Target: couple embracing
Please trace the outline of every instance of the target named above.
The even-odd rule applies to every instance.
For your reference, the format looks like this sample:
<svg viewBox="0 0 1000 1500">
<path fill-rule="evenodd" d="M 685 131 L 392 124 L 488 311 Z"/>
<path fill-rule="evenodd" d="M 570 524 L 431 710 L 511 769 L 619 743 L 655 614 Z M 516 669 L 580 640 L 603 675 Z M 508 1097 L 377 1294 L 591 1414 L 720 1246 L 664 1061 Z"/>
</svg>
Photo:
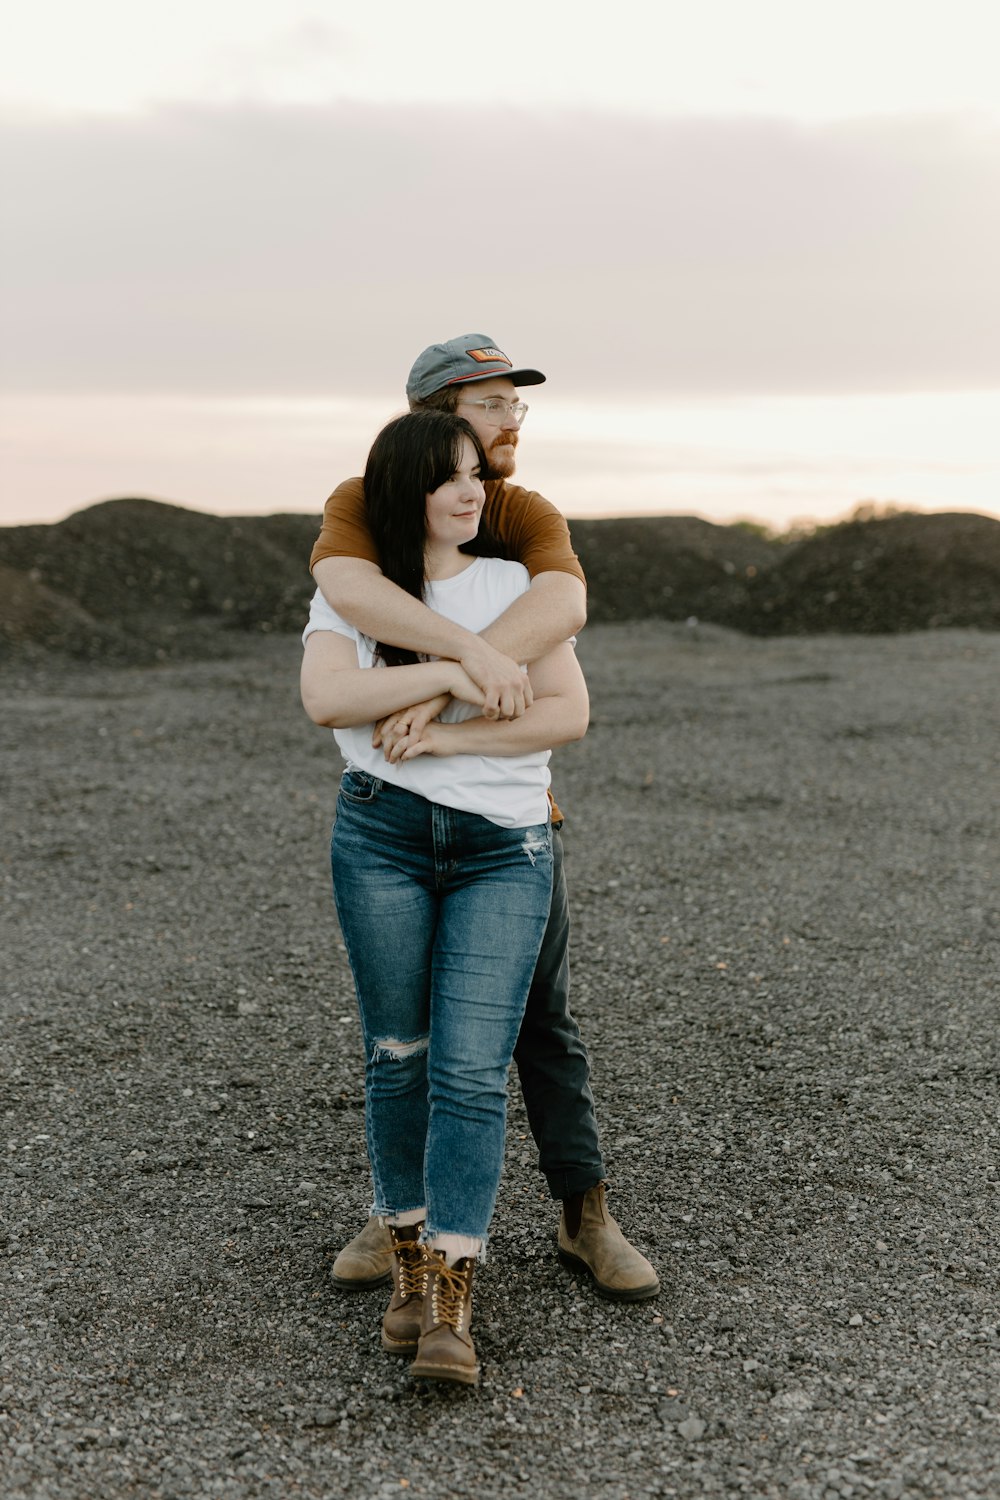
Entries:
<svg viewBox="0 0 1000 1500">
<path fill-rule="evenodd" d="M 589 1274 L 600 1294 L 639 1301 L 660 1290 L 652 1265 L 628 1243 L 609 1211 L 586 1053 L 568 1003 L 568 917 L 557 811 L 549 793 L 549 751 L 584 735 L 590 710 L 572 639 L 586 615 L 583 577 L 561 515 L 540 497 L 508 483 L 526 407 L 517 388 L 545 380 L 537 369 L 519 369 L 484 335 L 469 335 L 423 351 L 406 384 L 410 412 L 385 426 L 371 449 L 363 481 L 347 481 L 330 499 L 312 561 L 318 588 L 305 634 L 302 699 L 314 722 L 332 727 L 345 761 L 332 840 L 333 890 L 357 993 L 366 1057 L 366 1134 L 375 1195 L 369 1222 L 334 1262 L 334 1281 L 350 1290 L 392 1278 L 392 1295 L 381 1326 L 384 1349 L 413 1356 L 413 1375 L 473 1385 L 480 1371 L 471 1332 L 473 1272 L 485 1251 L 502 1168 L 508 1069 L 515 1060 L 541 1168 L 562 1208 L 557 1246 L 563 1263 Z"/>
</svg>

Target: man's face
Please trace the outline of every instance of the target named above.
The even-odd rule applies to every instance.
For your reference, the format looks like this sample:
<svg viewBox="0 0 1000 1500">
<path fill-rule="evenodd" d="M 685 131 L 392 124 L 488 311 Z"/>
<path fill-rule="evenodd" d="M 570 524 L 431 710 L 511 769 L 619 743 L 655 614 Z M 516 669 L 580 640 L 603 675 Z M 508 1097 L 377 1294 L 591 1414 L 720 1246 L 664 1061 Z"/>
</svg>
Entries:
<svg viewBox="0 0 1000 1500">
<path fill-rule="evenodd" d="M 518 393 L 512 379 L 498 376 L 476 381 L 464 388 L 459 399 L 458 414 L 465 418 L 475 430 L 484 448 L 491 476 L 510 478 L 515 470 L 515 452 L 518 442 L 518 423 L 508 411 L 499 422 L 489 417 L 483 406 L 475 404 L 491 397 L 498 397 L 509 402 L 518 400 Z"/>
</svg>

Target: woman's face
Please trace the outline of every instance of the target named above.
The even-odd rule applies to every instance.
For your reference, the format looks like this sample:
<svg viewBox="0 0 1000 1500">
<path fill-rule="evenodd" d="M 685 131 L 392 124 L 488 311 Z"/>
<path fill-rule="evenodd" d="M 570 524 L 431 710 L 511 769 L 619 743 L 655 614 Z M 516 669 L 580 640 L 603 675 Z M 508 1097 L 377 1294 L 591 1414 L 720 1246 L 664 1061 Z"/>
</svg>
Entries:
<svg viewBox="0 0 1000 1500">
<path fill-rule="evenodd" d="M 474 538 L 478 531 L 485 493 L 481 479 L 478 455 L 470 439 L 463 436 L 460 462 L 454 473 L 434 491 L 426 495 L 426 522 L 428 543 L 440 546 L 457 546 Z"/>
</svg>

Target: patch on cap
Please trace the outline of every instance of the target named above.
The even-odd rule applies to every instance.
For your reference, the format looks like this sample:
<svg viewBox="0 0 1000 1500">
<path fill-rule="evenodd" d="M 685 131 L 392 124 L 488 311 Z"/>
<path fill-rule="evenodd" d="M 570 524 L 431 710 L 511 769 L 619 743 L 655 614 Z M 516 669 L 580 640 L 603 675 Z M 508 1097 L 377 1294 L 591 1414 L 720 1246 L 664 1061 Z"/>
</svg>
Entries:
<svg viewBox="0 0 1000 1500">
<path fill-rule="evenodd" d="M 469 349 L 465 351 L 469 357 L 480 363 L 491 362 L 503 362 L 508 368 L 512 367 L 512 361 L 500 350 L 494 347 L 476 349 Z"/>
</svg>

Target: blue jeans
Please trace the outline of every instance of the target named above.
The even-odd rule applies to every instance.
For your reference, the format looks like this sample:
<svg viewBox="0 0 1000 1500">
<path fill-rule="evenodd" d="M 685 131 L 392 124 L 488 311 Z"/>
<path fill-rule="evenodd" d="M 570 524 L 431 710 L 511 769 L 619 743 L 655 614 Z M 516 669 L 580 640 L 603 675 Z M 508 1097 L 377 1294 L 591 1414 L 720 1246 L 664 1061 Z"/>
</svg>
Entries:
<svg viewBox="0 0 1000 1500">
<path fill-rule="evenodd" d="M 334 896 L 357 991 L 366 1056 L 366 1130 L 377 1214 L 392 1215 L 427 1207 L 427 1235 L 456 1234 L 486 1240 L 502 1169 L 508 1072 L 550 906 L 552 874 L 551 832 L 548 824 L 507 830 L 479 816 L 447 808 L 361 772 L 348 771 L 342 780 L 331 846 Z"/>
</svg>

